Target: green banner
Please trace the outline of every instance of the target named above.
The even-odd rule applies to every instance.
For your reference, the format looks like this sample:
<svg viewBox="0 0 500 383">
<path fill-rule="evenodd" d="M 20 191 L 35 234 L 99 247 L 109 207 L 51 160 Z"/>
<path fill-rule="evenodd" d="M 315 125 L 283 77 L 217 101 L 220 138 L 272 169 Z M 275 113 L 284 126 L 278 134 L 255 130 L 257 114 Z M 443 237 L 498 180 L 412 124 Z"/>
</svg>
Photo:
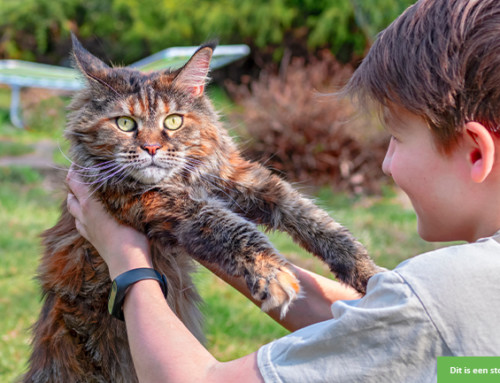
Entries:
<svg viewBox="0 0 500 383">
<path fill-rule="evenodd" d="M 467 383 L 500 382 L 500 357 L 438 357 L 437 366 L 438 383 Z"/>
</svg>

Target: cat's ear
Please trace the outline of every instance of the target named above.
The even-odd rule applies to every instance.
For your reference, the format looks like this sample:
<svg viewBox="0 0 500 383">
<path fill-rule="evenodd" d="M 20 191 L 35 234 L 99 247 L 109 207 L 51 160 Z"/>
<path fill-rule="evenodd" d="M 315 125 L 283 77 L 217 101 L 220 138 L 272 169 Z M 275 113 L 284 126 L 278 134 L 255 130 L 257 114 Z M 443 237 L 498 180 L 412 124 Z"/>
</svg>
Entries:
<svg viewBox="0 0 500 383">
<path fill-rule="evenodd" d="M 196 98 L 203 94 L 204 88 L 208 80 L 208 74 L 210 67 L 210 61 L 217 42 L 211 42 L 203 45 L 197 50 L 186 64 L 180 70 L 174 80 L 173 85 L 187 91 Z"/>
<path fill-rule="evenodd" d="M 71 34 L 72 40 L 74 61 L 77 68 L 87 79 L 101 83 L 101 84 L 108 75 L 109 71 L 111 68 L 96 57 L 87 51 L 81 44 L 73 33 Z"/>
</svg>

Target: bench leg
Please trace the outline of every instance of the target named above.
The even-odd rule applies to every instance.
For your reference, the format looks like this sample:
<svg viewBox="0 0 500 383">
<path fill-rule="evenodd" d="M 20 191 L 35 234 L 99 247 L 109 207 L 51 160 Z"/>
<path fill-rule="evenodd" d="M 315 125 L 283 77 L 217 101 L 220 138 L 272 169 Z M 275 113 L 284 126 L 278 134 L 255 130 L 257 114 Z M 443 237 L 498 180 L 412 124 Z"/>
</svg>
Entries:
<svg viewBox="0 0 500 383">
<path fill-rule="evenodd" d="M 20 96 L 21 86 L 12 85 L 11 88 L 11 93 L 10 116 L 11 124 L 18 128 L 24 128 L 24 124 L 21 117 L 20 112 Z"/>
</svg>

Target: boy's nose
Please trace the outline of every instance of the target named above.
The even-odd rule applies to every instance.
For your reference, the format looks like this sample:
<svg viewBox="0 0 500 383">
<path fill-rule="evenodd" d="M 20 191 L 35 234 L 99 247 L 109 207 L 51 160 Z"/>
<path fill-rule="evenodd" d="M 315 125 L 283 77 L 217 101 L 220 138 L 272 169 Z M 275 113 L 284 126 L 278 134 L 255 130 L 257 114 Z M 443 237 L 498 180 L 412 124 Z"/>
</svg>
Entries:
<svg viewBox="0 0 500 383">
<path fill-rule="evenodd" d="M 382 169 L 385 175 L 392 176 L 391 170 L 391 166 L 392 158 L 394 150 L 393 138 L 391 138 L 390 142 L 385 155 L 382 165 Z"/>
</svg>

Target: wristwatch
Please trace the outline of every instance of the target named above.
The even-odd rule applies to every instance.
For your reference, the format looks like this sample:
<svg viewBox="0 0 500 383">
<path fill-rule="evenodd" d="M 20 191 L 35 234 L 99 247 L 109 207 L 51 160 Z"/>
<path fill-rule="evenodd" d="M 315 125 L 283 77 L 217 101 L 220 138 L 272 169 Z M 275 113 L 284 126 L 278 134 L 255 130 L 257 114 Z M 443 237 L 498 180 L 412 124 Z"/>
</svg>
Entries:
<svg viewBox="0 0 500 383">
<path fill-rule="evenodd" d="M 129 287 L 136 282 L 147 279 L 153 279 L 158 281 L 161 287 L 164 296 L 167 298 L 168 290 L 166 276 L 151 268 L 136 268 L 128 271 L 118 276 L 113 280 L 111 289 L 108 300 L 108 310 L 111 315 L 120 320 L 124 321 L 124 316 L 122 308 L 125 297 Z"/>
</svg>

